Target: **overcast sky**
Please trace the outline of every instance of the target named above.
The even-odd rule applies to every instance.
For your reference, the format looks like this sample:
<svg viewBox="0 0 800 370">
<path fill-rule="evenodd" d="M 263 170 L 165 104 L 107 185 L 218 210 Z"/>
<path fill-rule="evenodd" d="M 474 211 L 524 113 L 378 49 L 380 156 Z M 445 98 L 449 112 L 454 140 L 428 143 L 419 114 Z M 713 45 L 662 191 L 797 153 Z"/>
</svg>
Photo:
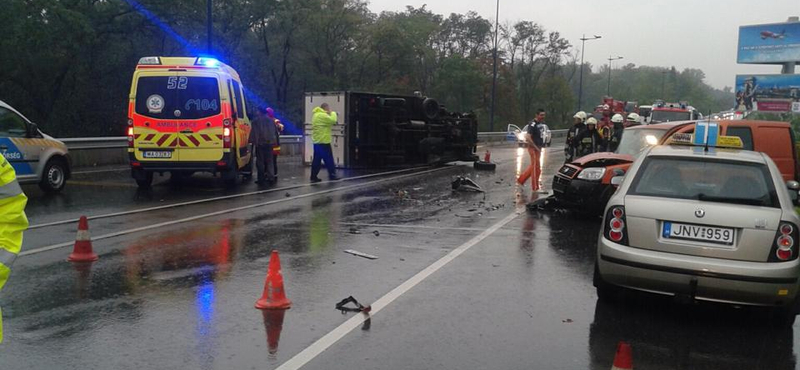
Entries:
<svg viewBox="0 0 800 370">
<path fill-rule="evenodd" d="M 800 0 L 680 0 L 664 1 L 642 0 L 555 0 L 542 1 L 520 0 L 500 0 L 500 23 L 528 20 L 542 24 L 546 29 L 558 31 L 579 49 L 581 35 L 601 35 L 602 39 L 586 42 L 586 61 L 598 66 L 608 63 L 609 56 L 623 56 L 624 60 L 614 62 L 614 67 L 627 63 L 642 65 L 702 69 L 706 75 L 706 82 L 717 88 L 734 85 L 735 74 L 754 73 L 780 73 L 780 66 L 762 66 L 742 65 L 736 64 L 738 27 L 742 25 L 784 22 L 790 15 L 800 15 Z M 496 2 L 489 0 L 370 0 L 370 9 L 377 14 L 384 10 L 401 11 L 408 5 L 419 7 L 426 3 L 429 9 L 438 14 L 465 13 L 472 9 L 485 18 L 494 21 Z"/>
</svg>

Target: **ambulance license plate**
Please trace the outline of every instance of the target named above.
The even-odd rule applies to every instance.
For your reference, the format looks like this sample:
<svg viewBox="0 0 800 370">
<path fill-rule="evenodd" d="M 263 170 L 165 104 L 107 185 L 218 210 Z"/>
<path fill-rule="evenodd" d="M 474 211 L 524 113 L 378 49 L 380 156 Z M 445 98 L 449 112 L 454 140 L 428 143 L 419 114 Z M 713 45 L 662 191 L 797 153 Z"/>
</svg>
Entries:
<svg viewBox="0 0 800 370">
<path fill-rule="evenodd" d="M 168 159 L 172 158 L 172 152 L 170 151 L 143 151 L 143 153 L 142 154 L 144 158 L 153 158 Z"/>
<path fill-rule="evenodd" d="M 697 241 L 719 244 L 730 246 L 734 245 L 734 229 L 709 226 L 686 224 L 665 221 L 663 224 L 662 237 L 670 239 L 679 239 Z"/>
</svg>

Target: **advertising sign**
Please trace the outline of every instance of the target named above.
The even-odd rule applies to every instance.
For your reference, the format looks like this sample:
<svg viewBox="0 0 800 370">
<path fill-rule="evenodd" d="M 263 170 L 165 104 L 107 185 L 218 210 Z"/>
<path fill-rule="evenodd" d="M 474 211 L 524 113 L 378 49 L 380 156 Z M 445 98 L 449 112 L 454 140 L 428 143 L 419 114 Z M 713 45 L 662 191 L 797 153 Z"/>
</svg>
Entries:
<svg viewBox="0 0 800 370">
<path fill-rule="evenodd" d="M 739 30 L 739 38 L 737 63 L 744 64 L 764 64 L 794 62 L 800 62 L 800 21 L 790 23 L 783 23 L 745 26 L 741 26 Z"/>
<path fill-rule="evenodd" d="M 791 112 L 800 100 L 800 75 L 792 74 L 782 74 L 780 75 L 737 75 L 735 87 L 736 95 L 736 102 L 735 109 L 741 111 L 758 111 Z"/>
</svg>

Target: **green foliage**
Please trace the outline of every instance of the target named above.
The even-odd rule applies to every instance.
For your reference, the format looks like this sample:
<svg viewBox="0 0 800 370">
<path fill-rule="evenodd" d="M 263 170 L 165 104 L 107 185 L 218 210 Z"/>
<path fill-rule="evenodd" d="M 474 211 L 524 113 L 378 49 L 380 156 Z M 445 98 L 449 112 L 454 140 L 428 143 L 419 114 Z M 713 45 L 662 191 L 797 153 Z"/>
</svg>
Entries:
<svg viewBox="0 0 800 370">
<path fill-rule="evenodd" d="M 239 71 L 253 103 L 274 106 L 288 124 L 302 127 L 303 96 L 306 91 L 355 90 L 408 94 L 418 90 L 437 99 L 452 110 L 477 112 L 482 131 L 489 130 L 494 52 L 494 24 L 474 12 L 444 16 L 423 7 L 376 14 L 369 11 L 366 0 L 213 0 L 213 53 Z M 189 56 L 206 53 L 206 0 L 4 0 L 0 23 L 0 98 L 17 108 L 51 134 L 61 136 L 123 135 L 126 120 L 130 79 L 138 59 L 144 55 Z M 574 111 L 578 88 L 578 70 L 571 44 L 557 33 L 528 20 L 500 27 L 494 130 L 504 130 L 508 123 L 523 125 L 539 107 L 547 109 L 551 127 L 565 127 Z M 650 102 L 658 98 L 687 100 L 704 111 L 726 109 L 733 99 L 731 92 L 719 92 L 702 83 L 703 72 L 627 65 L 612 71 L 612 92 L 619 98 Z M 584 109 L 594 106 L 605 93 L 607 71 L 602 68 L 594 74 L 588 64 L 584 68 Z"/>
</svg>

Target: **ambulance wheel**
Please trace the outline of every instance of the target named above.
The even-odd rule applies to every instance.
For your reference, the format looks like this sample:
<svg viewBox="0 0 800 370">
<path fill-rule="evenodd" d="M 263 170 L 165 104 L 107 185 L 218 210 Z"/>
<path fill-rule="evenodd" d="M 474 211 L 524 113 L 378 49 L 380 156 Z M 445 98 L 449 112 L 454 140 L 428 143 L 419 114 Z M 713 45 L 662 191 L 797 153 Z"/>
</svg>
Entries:
<svg viewBox="0 0 800 370">
<path fill-rule="evenodd" d="M 253 160 L 252 155 L 247 165 L 244 166 L 241 172 L 244 180 L 251 180 L 253 175 Z"/>
<path fill-rule="evenodd" d="M 52 158 L 47 163 L 43 171 L 41 180 L 39 184 L 40 188 L 45 192 L 54 193 L 60 192 L 66 185 L 66 174 L 67 176 L 66 164 L 64 160 L 59 158 Z"/>
<path fill-rule="evenodd" d="M 234 168 L 228 171 L 227 171 L 222 174 L 222 178 L 226 187 L 231 188 L 231 187 L 235 187 L 237 183 L 239 173 L 238 169 Z"/>
<path fill-rule="evenodd" d="M 146 172 L 142 171 L 142 172 L 134 176 L 136 182 L 139 188 L 143 188 L 146 189 L 151 187 L 152 185 L 154 175 L 153 172 Z"/>
<path fill-rule="evenodd" d="M 474 168 L 477 170 L 493 171 L 497 168 L 495 163 L 480 161 L 475 161 L 474 164 Z"/>
</svg>

